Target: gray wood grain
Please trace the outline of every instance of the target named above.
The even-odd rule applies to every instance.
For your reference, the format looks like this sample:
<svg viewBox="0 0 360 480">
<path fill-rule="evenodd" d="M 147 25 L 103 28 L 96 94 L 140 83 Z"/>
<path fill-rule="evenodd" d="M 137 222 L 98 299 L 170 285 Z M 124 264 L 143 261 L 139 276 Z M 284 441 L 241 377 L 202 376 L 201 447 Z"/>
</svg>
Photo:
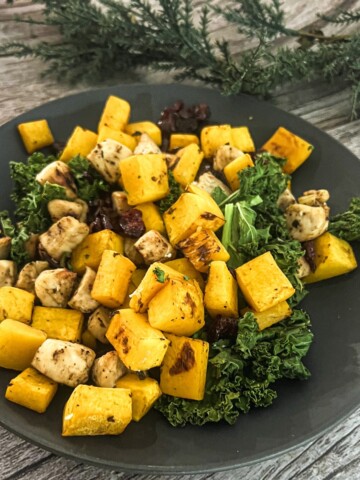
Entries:
<svg viewBox="0 0 360 480">
<path fill-rule="evenodd" d="M 360 479 L 360 409 L 316 440 L 297 448 L 274 459 L 236 470 L 203 475 L 172 476 L 173 480 L 206 480 L 242 479 L 285 480 L 330 480 L 353 480 Z M 83 480 L 142 480 L 167 479 L 172 477 L 146 475 L 134 475 L 108 471 L 67 460 L 32 445 L 0 427 L 0 480 L 20 479 L 33 480 Z M 281 89 L 271 101 L 281 108 L 298 115 L 324 130 L 360 157 L 360 120 L 349 121 L 349 91 L 339 82 L 332 85 L 319 84 L 293 85 Z M 34 107 L 53 99 L 90 88 L 84 84 L 71 87 L 58 83 L 50 78 L 41 78 L 42 63 L 33 59 L 18 60 L 11 57 L 2 57 L 0 61 L 0 124 Z M 0 0 L 0 41 L 17 40 L 37 41 L 57 38 L 53 28 L 15 24 L 12 19 L 14 14 L 25 16 L 32 14 L 40 19 L 42 7 L 29 1 L 15 1 L 12 7 Z M 338 6 L 360 8 L 360 0 L 315 0 L 311 2 L 304 0 L 285 0 L 284 4 L 289 24 L 296 29 L 311 26 L 322 28 L 324 23 L 315 15 L 320 12 L 333 13 Z M 140 70 L 136 73 L 123 75 L 97 86 L 139 81 L 151 83 L 166 83 L 171 81 L 168 75 Z M 216 19 L 211 26 L 214 37 L 230 36 L 235 31 L 220 19 Z M 247 39 L 235 37 L 231 44 L 232 51 L 237 54 L 249 44 Z M 205 1 L 197 0 L 193 3 L 200 7 Z M 224 0 L 211 2 L 226 5 Z"/>
</svg>

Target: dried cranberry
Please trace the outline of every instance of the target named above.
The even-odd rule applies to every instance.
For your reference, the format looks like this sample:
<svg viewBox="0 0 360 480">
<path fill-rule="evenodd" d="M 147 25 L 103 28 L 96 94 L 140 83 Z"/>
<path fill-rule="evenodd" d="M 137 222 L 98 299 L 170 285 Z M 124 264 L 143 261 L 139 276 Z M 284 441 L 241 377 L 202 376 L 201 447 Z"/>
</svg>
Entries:
<svg viewBox="0 0 360 480">
<path fill-rule="evenodd" d="M 237 333 L 238 329 L 238 318 L 233 318 L 217 315 L 208 328 L 207 333 L 208 339 L 211 343 L 216 341 L 220 339 L 232 339 L 236 338 Z"/>
<path fill-rule="evenodd" d="M 316 268 L 315 259 L 316 255 L 315 248 L 315 244 L 314 240 L 310 240 L 302 243 L 302 245 L 305 251 L 304 255 L 305 259 L 309 265 L 311 270 L 311 272 L 315 272 Z"/>
<path fill-rule="evenodd" d="M 145 225 L 142 218 L 142 212 L 134 208 L 121 214 L 119 224 L 122 230 L 124 235 L 134 238 L 139 238 L 144 234 L 146 230 Z"/>
</svg>

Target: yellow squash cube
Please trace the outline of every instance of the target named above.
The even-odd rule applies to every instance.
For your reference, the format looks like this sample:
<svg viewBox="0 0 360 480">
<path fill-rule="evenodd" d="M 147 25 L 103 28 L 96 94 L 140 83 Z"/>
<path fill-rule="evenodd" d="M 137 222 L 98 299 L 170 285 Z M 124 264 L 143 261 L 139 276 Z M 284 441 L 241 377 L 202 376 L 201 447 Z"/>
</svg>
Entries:
<svg viewBox="0 0 360 480">
<path fill-rule="evenodd" d="M 204 127 L 201 132 L 200 138 L 202 151 L 203 151 L 206 158 L 211 157 L 216 153 L 217 149 L 223 145 L 229 144 L 227 145 L 233 146 L 232 131 L 231 125 L 226 124 L 222 124 L 224 125 L 219 125 Z"/>
<path fill-rule="evenodd" d="M 100 121 L 98 125 L 98 132 L 100 132 L 103 126 L 109 127 L 114 130 L 124 130 L 128 122 L 130 117 L 131 109 L 130 104 L 125 100 L 112 95 L 108 97 L 102 113 Z"/>
<path fill-rule="evenodd" d="M 142 218 L 145 225 L 146 231 L 155 230 L 163 234 L 165 233 L 165 226 L 162 217 L 158 208 L 155 204 L 151 202 L 143 203 L 134 207 L 142 212 Z"/>
<path fill-rule="evenodd" d="M 99 131 L 98 136 L 97 143 L 100 143 L 108 139 L 114 140 L 127 147 L 133 151 L 135 148 L 137 143 L 135 138 L 122 131 L 118 130 L 114 130 L 114 129 L 107 126 L 103 125 Z"/>
<path fill-rule="evenodd" d="M 249 128 L 245 126 L 237 127 L 231 129 L 233 144 L 233 146 L 244 152 L 252 153 L 256 151 L 255 147 L 254 142 L 250 133 Z"/>
<path fill-rule="evenodd" d="M 229 317 L 238 317 L 238 299 L 237 282 L 230 272 L 225 262 L 221 261 L 213 261 L 210 265 L 207 283 L 205 288 L 204 303 L 206 309 L 212 318 L 218 315 Z"/>
<path fill-rule="evenodd" d="M 161 368 L 160 381 L 160 387 L 162 392 L 169 395 L 194 400 L 202 400 L 204 396 L 208 361 L 209 343 L 201 340 L 167 334 L 166 336 L 171 343 L 168 348 Z"/>
<path fill-rule="evenodd" d="M 130 300 L 130 307 L 137 312 L 144 312 L 147 310 L 149 303 L 154 296 L 168 283 L 170 279 L 181 279 L 183 276 L 173 269 L 165 264 L 155 262 L 149 267 L 140 283 L 139 283 Z"/>
<path fill-rule="evenodd" d="M 194 268 L 200 272 L 207 272 L 211 263 L 216 260 L 225 262 L 229 260 L 230 256 L 216 235 L 212 230 L 199 228 L 196 231 L 180 242 L 178 243 L 178 247 L 189 261 L 193 264 Z"/>
<path fill-rule="evenodd" d="M 177 150 L 175 149 L 186 147 L 187 145 L 194 144 L 199 145 L 199 139 L 196 135 L 190 134 L 183 134 L 173 133 L 175 134 L 171 134 L 170 139 L 169 150 Z"/>
<path fill-rule="evenodd" d="M 238 189 L 240 184 L 238 174 L 244 169 L 248 167 L 253 167 L 254 165 L 250 155 L 245 154 L 232 161 L 225 167 L 223 171 L 226 178 L 232 190 L 234 191 Z"/>
<path fill-rule="evenodd" d="M 204 155 L 197 144 L 193 143 L 176 152 L 177 159 L 175 167 L 173 170 L 173 174 L 176 181 L 183 186 L 187 185 L 194 181 L 203 159 Z"/>
<path fill-rule="evenodd" d="M 199 227 L 214 231 L 218 230 L 225 222 L 224 216 L 220 209 L 213 200 L 209 201 L 204 197 L 193 193 L 186 193 L 182 194 L 176 202 L 164 213 L 163 217 L 168 236 L 171 243 L 175 246 L 182 240 L 190 236 Z M 208 196 L 207 192 L 203 192 Z"/>
<path fill-rule="evenodd" d="M 121 434 L 130 422 L 132 418 L 132 406 L 131 393 L 129 389 L 119 388 L 108 388 L 85 385 L 78 385 L 73 391 L 65 406 L 63 414 L 63 423 L 62 436 L 74 436 L 115 435 Z"/>
<path fill-rule="evenodd" d="M 141 155 L 133 155 L 122 160 L 119 165 L 123 184 L 128 197 L 128 205 L 134 205 L 155 201 L 165 197 L 169 192 L 168 178 L 166 161 L 163 154 L 145 154 Z"/>
<path fill-rule="evenodd" d="M 79 155 L 86 157 L 93 149 L 96 145 L 97 141 L 97 134 L 89 130 L 79 126 L 76 126 L 67 142 L 65 147 L 60 156 L 59 160 L 65 162 L 65 163 L 71 160 L 74 156 Z"/>
<path fill-rule="evenodd" d="M 295 290 L 289 280 L 278 266 L 270 251 L 259 256 L 242 265 L 235 270 L 238 284 L 242 292 L 247 303 L 257 312 L 262 312 L 289 298 L 294 294 Z"/>
<path fill-rule="evenodd" d="M 26 151 L 30 154 L 54 143 L 54 138 L 51 131 L 46 119 L 40 120 L 19 124 L 17 128 L 23 141 Z"/>
<path fill-rule="evenodd" d="M 131 136 L 140 138 L 142 133 L 146 133 L 159 147 L 162 142 L 162 136 L 160 128 L 154 123 L 150 121 L 142 121 L 140 122 L 136 122 L 128 124 L 125 128 L 125 132 Z"/>
<path fill-rule="evenodd" d="M 91 293 L 91 296 L 101 304 L 109 308 L 117 308 L 122 305 L 126 297 L 131 277 L 136 267 L 130 260 L 118 252 L 111 250 L 104 250 Z"/>
<path fill-rule="evenodd" d="M 115 349 L 122 361 L 129 370 L 138 371 L 148 370 L 151 368 L 160 366 L 162 362 L 169 344 L 169 342 L 160 330 L 154 328 L 148 323 L 147 314 L 137 313 L 130 309 L 120 309 L 113 317 L 107 331 L 106 336 L 109 341 Z"/>
<path fill-rule="evenodd" d="M 7 319 L 0 323 L 0 367 L 21 371 L 30 366 L 36 351 L 46 339 L 46 333 L 40 330 L 34 328 L 21 322 Z"/>
<path fill-rule="evenodd" d="M 162 331 L 179 335 L 191 336 L 203 327 L 205 323 L 204 314 L 203 296 L 200 288 L 195 280 L 170 280 L 152 299 L 149 303 L 148 314 L 148 320 L 151 326 Z"/>
<path fill-rule="evenodd" d="M 40 413 L 44 413 L 51 402 L 58 388 L 58 384 L 42 374 L 32 367 L 29 367 L 19 374 L 18 376 L 11 380 L 6 390 L 5 398 L 10 401 Z"/>
<path fill-rule="evenodd" d="M 33 305 L 34 305 L 35 295 L 25 290 L 9 286 L 0 287 L 0 321 L 8 318 L 26 323 L 30 323 L 32 315 Z"/>
<path fill-rule="evenodd" d="M 250 312 L 254 315 L 259 327 L 259 330 L 262 330 L 271 326 L 283 320 L 291 315 L 292 311 L 289 305 L 285 300 L 268 309 L 261 312 L 257 312 L 249 308 L 245 308 L 241 310 L 243 316 L 246 312 Z"/>
<path fill-rule="evenodd" d="M 117 380 L 116 385 L 117 388 L 125 388 L 131 390 L 132 406 L 132 418 L 134 421 L 138 421 L 145 416 L 162 393 L 158 383 L 155 379 L 149 377 L 141 378 L 137 375 L 133 373 L 129 373 Z"/>
<path fill-rule="evenodd" d="M 357 262 L 352 248 L 350 244 L 344 240 L 337 237 L 328 232 L 326 232 L 314 240 L 315 258 L 316 271 L 303 278 L 304 283 L 312 283 L 330 278 L 347 273 L 353 270 L 357 267 Z"/>
<path fill-rule="evenodd" d="M 73 250 L 71 258 L 71 264 L 72 268 L 76 273 L 83 274 L 87 266 L 95 270 L 99 267 L 102 255 L 105 250 L 111 250 L 121 254 L 124 254 L 124 242 L 122 237 L 111 230 L 106 229 L 101 231 L 90 234 Z"/>
<path fill-rule="evenodd" d="M 205 287 L 205 283 L 203 277 L 199 271 L 195 269 L 191 262 L 186 258 L 178 258 L 180 259 L 171 260 L 165 264 L 183 275 L 186 279 L 187 277 L 191 279 L 196 280 L 200 287 L 203 292 Z"/>
<path fill-rule="evenodd" d="M 267 151 L 273 155 L 287 159 L 282 171 L 288 174 L 292 173 L 309 157 L 313 150 L 313 145 L 283 127 L 279 127 L 270 139 L 262 146 L 261 150 Z"/>
<path fill-rule="evenodd" d="M 47 335 L 48 338 L 52 338 L 74 342 L 80 342 L 84 319 L 84 315 L 81 311 L 62 308 L 50 307 L 35 306 L 33 311 L 31 327 L 44 331 Z"/>
</svg>

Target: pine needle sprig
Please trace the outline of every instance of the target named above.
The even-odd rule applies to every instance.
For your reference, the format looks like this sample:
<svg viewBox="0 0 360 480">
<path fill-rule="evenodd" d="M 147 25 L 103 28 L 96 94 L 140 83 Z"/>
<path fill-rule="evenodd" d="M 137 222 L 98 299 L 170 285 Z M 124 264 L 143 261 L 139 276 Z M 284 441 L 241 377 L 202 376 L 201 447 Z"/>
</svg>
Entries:
<svg viewBox="0 0 360 480">
<path fill-rule="evenodd" d="M 234 0 L 228 4 L 226 9 L 206 5 L 195 9 L 193 0 L 154 0 L 150 3 L 146 0 L 98 0 L 96 4 L 88 0 L 32 0 L 43 7 L 43 20 L 38 21 L 31 18 L 17 18 L 16 21 L 50 26 L 60 34 L 57 41 L 36 43 L 12 42 L 0 45 L 0 56 L 13 55 L 19 58 L 30 56 L 39 58 L 48 66 L 44 73 L 54 75 L 61 81 L 76 82 L 80 80 L 95 82 L 109 79 L 117 74 L 132 71 L 136 73 L 139 67 L 150 67 L 154 70 L 171 72 L 176 80 L 194 79 L 215 87 L 225 94 L 236 94 L 242 92 L 266 97 L 278 87 L 289 82 L 320 80 L 330 82 L 339 78 L 351 87 L 353 93 L 351 110 L 354 118 L 360 103 L 360 33 L 327 36 L 320 30 L 303 29 L 297 30 L 288 27 L 280 0 Z M 237 27 L 239 34 L 254 40 L 257 44 L 236 55 L 231 52 L 231 43 L 226 39 L 216 39 L 211 33 L 211 23 L 215 15 L 220 15 L 230 24 Z M 343 11 L 332 17 L 321 17 L 330 23 L 342 25 L 354 24 L 360 20 L 360 10 Z M 273 39 L 291 37 L 298 39 L 297 46 L 284 48 L 273 43 Z"/>
</svg>

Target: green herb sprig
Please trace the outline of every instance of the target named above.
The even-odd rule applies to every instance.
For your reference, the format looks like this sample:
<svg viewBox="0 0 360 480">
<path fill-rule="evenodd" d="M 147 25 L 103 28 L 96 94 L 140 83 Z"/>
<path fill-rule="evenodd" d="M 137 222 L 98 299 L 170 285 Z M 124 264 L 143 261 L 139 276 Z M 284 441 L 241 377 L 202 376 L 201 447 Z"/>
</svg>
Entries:
<svg viewBox="0 0 360 480">
<path fill-rule="evenodd" d="M 269 95 L 279 86 L 288 82 L 322 80 L 328 82 L 340 79 L 352 89 L 352 117 L 356 116 L 360 101 L 360 78 L 359 74 L 360 40 L 359 28 L 353 34 L 325 35 L 322 30 L 305 29 L 297 30 L 286 26 L 284 10 L 279 0 L 234 0 L 229 2 L 226 9 L 206 5 L 196 12 L 192 0 L 156 0 L 151 5 L 145 0 L 116 1 L 112 0 L 99 0 L 96 4 L 87 0 L 32 0 L 44 6 L 43 21 L 17 17 L 17 21 L 54 27 L 60 35 L 59 42 L 41 42 L 34 45 L 21 42 L 4 43 L 0 48 L 0 55 L 14 55 L 18 57 L 35 56 L 49 65 L 45 74 L 55 74 L 59 80 L 74 82 L 81 80 L 95 82 L 138 67 L 149 67 L 159 71 L 175 72 L 174 79 L 181 80 L 187 78 L 198 80 L 217 88 L 225 94 L 236 94 L 240 92 L 263 96 Z M 214 16 L 220 16 L 231 25 L 235 26 L 240 37 L 245 35 L 255 41 L 255 46 L 246 50 L 240 55 L 232 55 L 228 40 L 213 39 L 209 26 Z M 336 26 L 355 25 L 360 21 L 360 10 L 345 10 L 332 17 L 318 15 L 324 23 L 330 23 Z M 275 46 L 273 40 L 286 37 L 298 39 L 298 43 L 291 47 Z"/>
</svg>

